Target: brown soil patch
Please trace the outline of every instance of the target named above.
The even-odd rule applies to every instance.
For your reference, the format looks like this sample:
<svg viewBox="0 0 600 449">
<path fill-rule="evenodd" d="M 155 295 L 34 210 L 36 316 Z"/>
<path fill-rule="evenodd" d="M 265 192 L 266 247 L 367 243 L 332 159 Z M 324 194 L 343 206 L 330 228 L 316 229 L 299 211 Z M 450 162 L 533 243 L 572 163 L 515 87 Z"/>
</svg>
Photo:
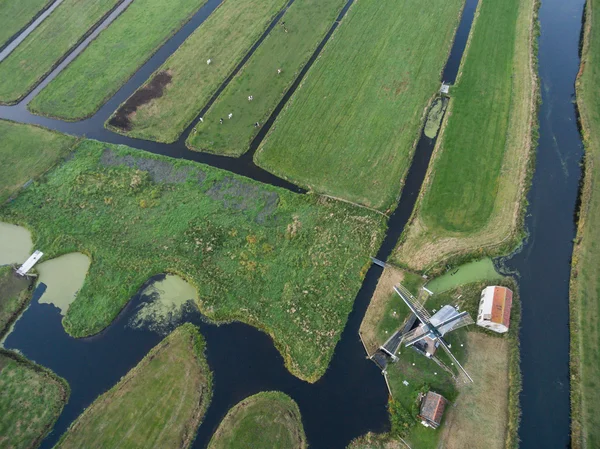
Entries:
<svg viewBox="0 0 600 449">
<path fill-rule="evenodd" d="M 159 71 L 148 84 L 138 90 L 123 104 L 119 108 L 107 124 L 124 131 L 130 131 L 132 128 L 130 118 L 137 110 L 141 106 L 151 102 L 152 100 L 163 96 L 165 87 L 171 83 L 172 75 L 167 71 Z"/>
<path fill-rule="evenodd" d="M 378 341 L 376 335 L 376 330 L 377 326 L 384 314 L 388 298 L 393 291 L 393 286 L 401 282 L 404 278 L 404 273 L 399 269 L 387 266 L 384 270 L 381 276 L 368 308 L 361 324 L 359 331 L 362 340 L 369 357 L 375 352 L 383 342 Z"/>
</svg>

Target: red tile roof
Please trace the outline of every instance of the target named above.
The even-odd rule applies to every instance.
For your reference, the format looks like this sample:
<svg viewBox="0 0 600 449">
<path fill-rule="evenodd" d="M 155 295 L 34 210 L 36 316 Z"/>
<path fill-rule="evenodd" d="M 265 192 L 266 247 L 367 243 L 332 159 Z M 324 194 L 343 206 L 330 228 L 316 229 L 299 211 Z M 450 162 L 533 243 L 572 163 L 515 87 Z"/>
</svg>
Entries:
<svg viewBox="0 0 600 449">
<path fill-rule="evenodd" d="M 508 328 L 510 324 L 510 313 L 512 304 L 513 292 L 506 287 L 496 286 L 494 290 L 491 322 L 502 324 Z"/>
<path fill-rule="evenodd" d="M 444 397 L 437 393 L 429 391 L 423 399 L 421 403 L 420 412 L 421 417 L 438 425 L 442 422 L 441 421 L 447 400 Z"/>
</svg>

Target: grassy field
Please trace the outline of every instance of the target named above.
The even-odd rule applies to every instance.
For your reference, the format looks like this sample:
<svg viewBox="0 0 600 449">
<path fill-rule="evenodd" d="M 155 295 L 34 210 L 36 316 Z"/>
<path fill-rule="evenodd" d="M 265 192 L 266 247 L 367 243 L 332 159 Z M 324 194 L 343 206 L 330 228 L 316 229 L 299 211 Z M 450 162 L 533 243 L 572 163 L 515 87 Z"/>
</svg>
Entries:
<svg viewBox="0 0 600 449">
<path fill-rule="evenodd" d="M 27 304 L 30 299 L 30 294 L 27 288 L 31 285 L 31 281 L 24 277 L 17 276 L 11 266 L 0 267 L 0 341 L 8 330 L 9 326 L 14 320 L 19 312 Z"/>
<path fill-rule="evenodd" d="M 581 69 L 577 84 L 577 99 L 580 115 L 585 148 L 585 176 L 581 194 L 581 206 L 579 214 L 578 233 L 575 243 L 572 265 L 570 298 L 571 302 L 571 387 L 572 447 L 576 449 L 600 447 L 600 384 L 600 344 L 598 336 L 600 332 L 600 248 L 597 242 L 598 224 L 600 217 L 600 182 L 598 178 L 600 166 L 600 97 L 596 84 L 600 78 L 600 5 L 597 0 L 591 0 L 586 3 L 585 30 Z"/>
<path fill-rule="evenodd" d="M 231 72 L 266 28 L 272 19 L 285 4 L 287 0 L 267 0 L 259 2 L 251 0 L 225 0 L 219 7 L 182 45 L 132 97 L 125 102 L 108 122 L 108 126 L 112 129 L 135 137 L 166 142 L 174 142 L 185 128 L 199 113 L 219 86 Z M 211 63 L 207 64 L 209 58 Z"/>
<path fill-rule="evenodd" d="M 458 21 L 463 0 L 433 0 L 426 4 L 417 0 L 399 2 L 392 0 L 359 0 L 352 7 L 324 51 L 275 123 L 274 127 L 256 155 L 257 163 L 270 171 L 316 191 L 385 211 L 394 206 L 398 198 L 406 171 L 409 165 L 428 101 L 439 88 L 440 77 Z"/>
<path fill-rule="evenodd" d="M 0 448 L 36 448 L 51 429 L 68 399 L 69 389 L 65 381 L 46 369 L 29 362 L 17 355 L 0 349 Z"/>
<path fill-rule="evenodd" d="M 28 93 L 55 65 L 86 33 L 89 29 L 117 4 L 118 0 L 66 0 L 27 37 L 5 60 L 0 63 L 0 104 L 8 104 L 16 102 Z"/>
<path fill-rule="evenodd" d="M 167 448 L 188 448 L 193 441 L 198 427 L 202 421 L 212 395 L 212 375 L 204 356 L 205 342 L 196 327 L 189 323 L 178 328 L 149 352 L 146 357 L 111 389 L 97 398 L 75 421 L 57 444 L 57 448 Z"/>
<path fill-rule="evenodd" d="M 532 134 L 535 127 L 535 108 L 537 97 L 536 76 L 533 70 L 534 0 L 496 2 L 484 0 L 480 5 L 472 30 L 468 48 L 464 57 L 458 83 L 450 91 L 451 99 L 444 126 L 412 221 L 395 256 L 396 262 L 414 269 L 421 270 L 438 261 L 477 250 L 481 253 L 514 246 L 521 235 L 521 226 L 532 144 Z"/>
<path fill-rule="evenodd" d="M 53 2 L 53 0 L 0 0 L 0 10 L 2 13 L 0 16 L 0 48 L 12 37 L 30 22 L 36 15 L 40 11 L 47 5 Z"/>
<path fill-rule="evenodd" d="M 14 123 L 0 120 L 0 159 L 2 163 L 2 169 L 0 169 L 0 204 L 5 201 L 19 190 L 28 180 L 37 178 L 69 153 L 76 141 L 76 138 L 44 129 L 39 127 Z"/>
<path fill-rule="evenodd" d="M 250 143 L 261 128 L 253 126 L 258 122 L 262 124 L 266 121 L 330 27 L 344 4 L 346 0 L 296 0 L 280 21 L 286 25 L 275 27 L 240 73 L 236 76 L 205 115 L 204 122 L 197 125 L 197 134 L 191 134 L 187 142 L 188 147 L 193 149 L 232 156 L 238 156 L 248 150 Z M 218 119 L 227 117 L 229 113 L 233 113 L 233 119 L 220 124 Z M 250 95 L 254 98 L 251 102 L 247 99 Z"/>
<path fill-rule="evenodd" d="M 296 403 L 285 394 L 278 392 L 263 392 L 247 398 L 234 406 L 227 414 L 215 432 L 208 446 L 209 449 L 266 448 L 289 449 L 305 449 L 307 445 L 299 409 Z"/>
<path fill-rule="evenodd" d="M 261 328 L 271 335 L 293 373 L 305 379 L 316 380 L 326 369 L 366 270 L 381 241 L 385 225 L 380 214 L 314 195 L 298 195 L 199 164 L 180 161 L 92 141 L 82 141 L 71 160 L 48 174 L 46 183 L 30 187 L 12 202 L 0 209 L 0 220 L 21 224 L 33 230 L 35 244 L 49 259 L 75 250 L 89 255 L 92 261 L 86 281 L 62 322 L 73 336 L 91 335 L 106 327 L 143 283 L 154 274 L 168 272 L 178 274 L 198 289 L 202 312 L 219 321 L 239 320 Z"/>
<path fill-rule="evenodd" d="M 105 30 L 98 36 L 84 52 L 80 55 L 29 104 L 28 108 L 36 113 L 72 120 L 82 119 L 93 115 L 152 55 L 173 34 L 204 4 L 207 0 L 171 0 L 168 4 L 168 13 L 165 12 L 165 4 L 163 0 L 136 0 Z"/>
</svg>

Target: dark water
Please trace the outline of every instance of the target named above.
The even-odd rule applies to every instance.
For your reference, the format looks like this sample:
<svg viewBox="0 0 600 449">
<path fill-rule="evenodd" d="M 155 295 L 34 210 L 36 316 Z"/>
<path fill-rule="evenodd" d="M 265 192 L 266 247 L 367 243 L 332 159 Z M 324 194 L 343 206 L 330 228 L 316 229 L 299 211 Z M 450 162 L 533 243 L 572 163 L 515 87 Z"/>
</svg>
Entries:
<svg viewBox="0 0 600 449">
<path fill-rule="evenodd" d="M 578 68 L 577 50 L 583 1 L 545 0 L 540 14 L 543 30 L 540 46 L 540 65 L 544 103 L 540 112 L 541 138 L 527 221 L 530 237 L 520 253 L 507 262 L 508 266 L 519 271 L 523 310 L 521 340 L 524 387 L 522 396 L 523 416 L 520 432 L 523 448 L 565 447 L 569 441 L 568 363 L 568 284 L 571 241 L 574 235 L 573 215 L 578 183 L 581 148 L 572 101 L 574 78 Z M 249 326 L 239 323 L 217 326 L 204 322 L 197 312 L 190 311 L 184 319 L 198 324 L 207 342 L 207 357 L 215 379 L 213 400 L 199 432 L 194 447 L 205 447 L 212 433 L 228 409 L 244 397 L 265 390 L 280 390 L 290 395 L 300 406 L 309 443 L 314 448 L 342 448 L 353 438 L 369 431 L 382 432 L 389 427 L 386 408 L 387 392 L 383 379 L 375 365 L 366 359 L 358 335 L 358 329 L 381 272 L 379 267 L 373 265 L 367 274 L 327 372 L 317 383 L 310 385 L 291 376 L 268 336 Z M 146 298 L 136 295 L 113 324 L 99 335 L 85 339 L 74 339 L 63 333 L 58 308 L 34 300 L 5 342 L 7 348 L 19 349 L 28 357 L 50 368 L 68 380 L 73 394 L 52 433 L 41 447 L 50 447 L 84 408 L 134 366 L 162 337 L 152 332 L 126 327 L 129 318 Z M 300 189 L 256 167 L 249 156 L 235 159 L 188 151 L 183 144 L 185 134 L 176 144 L 168 145 L 127 138 L 104 129 L 103 124 L 113 111 L 140 86 L 218 5 L 220 0 L 210 0 L 190 22 L 170 40 L 92 118 L 76 123 L 68 123 L 32 115 L 26 109 L 27 98 L 15 107 L 0 107 L 0 117 L 27 123 L 36 123 L 57 130 L 113 143 L 120 143 L 155 153 L 201 162 L 295 191 Z M 435 142 L 422 135 L 398 207 L 389 220 L 389 232 L 376 258 L 387 260 L 412 211 L 430 159 Z M 477 0 L 468 0 L 443 79 L 448 83 L 455 79 Z"/>
</svg>

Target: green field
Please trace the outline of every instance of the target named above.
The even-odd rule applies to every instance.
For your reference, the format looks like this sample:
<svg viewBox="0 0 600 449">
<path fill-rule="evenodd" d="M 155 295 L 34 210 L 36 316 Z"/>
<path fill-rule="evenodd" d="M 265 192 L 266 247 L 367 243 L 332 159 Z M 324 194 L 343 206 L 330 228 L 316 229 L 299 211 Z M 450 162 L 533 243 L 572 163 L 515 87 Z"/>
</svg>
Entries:
<svg viewBox="0 0 600 449">
<path fill-rule="evenodd" d="M 281 449 L 305 449 L 307 445 L 299 409 L 296 403 L 288 396 L 279 392 L 263 392 L 247 398 L 234 406 L 227 414 L 215 432 L 208 446 L 209 449 L 276 448 Z"/>
<path fill-rule="evenodd" d="M 19 312 L 27 304 L 30 299 L 30 292 L 27 290 L 31 283 L 30 279 L 16 275 L 13 268 L 9 266 L 0 267 L 0 341 L 8 330 L 10 325 L 14 320 Z"/>
<path fill-rule="evenodd" d="M 27 94 L 45 75 L 51 71 L 59 59 L 81 39 L 92 26 L 117 4 L 118 0 L 66 0 L 27 37 L 5 60 L 0 63 L 0 104 L 8 104 L 16 102 Z"/>
<path fill-rule="evenodd" d="M 69 389 L 65 381 L 44 368 L 37 366 L 17 355 L 0 349 L 0 448 L 34 448 L 38 446 L 46 435 L 51 429 L 68 399 Z"/>
<path fill-rule="evenodd" d="M 4 167 L 10 167 L 10 170 L 2 170 L 2 176 L 0 176 L 0 203 L 2 203 L 21 188 L 28 180 L 37 178 L 69 153 L 76 141 L 76 138 L 37 127 L 0 120 L 0 159 Z"/>
<path fill-rule="evenodd" d="M 585 34 L 582 55 L 582 68 L 577 84 L 577 100 L 580 114 L 585 148 L 585 176 L 582 191 L 578 231 L 572 261 L 571 286 L 571 369 L 572 435 L 571 444 L 574 449 L 600 447 L 600 390 L 599 386 L 600 372 L 600 342 L 598 336 L 600 332 L 600 247 L 597 242 L 598 228 L 600 217 L 600 187 L 599 180 L 600 154 L 600 94 L 597 90 L 597 84 L 600 79 L 600 6 L 597 0 L 591 0 L 586 3 Z"/>
<path fill-rule="evenodd" d="M 535 125 L 536 80 L 532 67 L 532 34 L 534 15 L 533 0 L 522 1 L 512 0 L 497 2 L 484 0 L 479 6 L 457 84 L 450 89 L 451 98 L 446 121 L 431 164 L 412 225 L 405 234 L 404 244 L 396 261 L 420 271 L 433 262 L 443 260 L 449 256 L 504 245 L 505 249 L 514 246 L 520 234 L 520 223 L 531 150 L 532 129 Z"/>
<path fill-rule="evenodd" d="M 165 10 L 165 2 L 161 0 L 136 0 L 105 30 L 91 43 L 89 47 L 40 93 L 27 107 L 34 112 L 69 120 L 83 119 L 92 115 L 154 54 L 156 50 L 186 22 L 207 0 L 169 0 L 167 14 Z"/>
<path fill-rule="evenodd" d="M 274 127 L 256 155 L 257 163 L 270 171 L 316 191 L 385 211 L 393 207 L 397 201 L 423 119 L 424 110 L 429 100 L 439 88 L 441 72 L 448 54 L 463 0 L 433 0 L 426 4 L 417 0 L 359 0 L 352 7 L 320 57 L 275 123 Z"/>
<path fill-rule="evenodd" d="M 173 142 L 196 117 L 220 85 L 241 60 L 268 25 L 272 19 L 285 5 L 286 0 L 266 0 L 258 2 L 251 0 L 225 0 L 218 8 L 181 46 L 133 96 L 128 99 L 108 122 L 110 128 L 134 137 L 165 142 Z M 211 59 L 211 65 L 207 64 L 207 59 Z"/>
<path fill-rule="evenodd" d="M 262 124 L 266 121 L 330 27 L 344 4 L 346 0 L 296 0 L 281 20 L 286 25 L 275 27 L 240 73 L 229 84 L 204 117 L 204 121 L 196 126 L 198 134 L 191 134 L 186 144 L 192 149 L 233 156 L 238 156 L 247 151 L 250 143 L 261 128 L 253 126 L 258 122 Z M 227 117 L 229 113 L 233 113 L 233 119 L 220 124 L 218 119 Z M 251 102 L 247 99 L 250 95 L 254 98 Z"/>
<path fill-rule="evenodd" d="M 6 43 L 11 37 L 17 33 L 31 21 L 39 11 L 47 5 L 53 2 L 53 0 L 0 0 L 0 47 Z"/>
<path fill-rule="evenodd" d="M 196 327 L 189 323 L 178 328 L 149 352 L 147 356 L 111 389 L 96 399 L 69 428 L 56 447 L 77 449 L 84 448 L 188 448 L 192 443 L 212 397 L 212 376 L 204 355 L 205 343 Z"/>
<path fill-rule="evenodd" d="M 178 274 L 198 289 L 202 311 L 215 320 L 239 320 L 261 328 L 271 335 L 293 374 L 314 381 L 324 373 L 349 313 L 371 255 L 375 253 L 381 241 L 385 225 L 380 214 L 314 195 L 298 195 L 199 164 L 180 161 L 93 141 L 82 141 L 72 159 L 47 175 L 47 182 L 30 187 L 13 201 L 0 209 L 0 220 L 24 225 L 33 231 L 36 246 L 49 258 L 76 251 L 89 255 L 92 260 L 87 279 L 63 321 L 68 332 L 75 336 L 91 335 L 106 327 L 143 283 L 154 274 L 168 272 Z"/>
</svg>

